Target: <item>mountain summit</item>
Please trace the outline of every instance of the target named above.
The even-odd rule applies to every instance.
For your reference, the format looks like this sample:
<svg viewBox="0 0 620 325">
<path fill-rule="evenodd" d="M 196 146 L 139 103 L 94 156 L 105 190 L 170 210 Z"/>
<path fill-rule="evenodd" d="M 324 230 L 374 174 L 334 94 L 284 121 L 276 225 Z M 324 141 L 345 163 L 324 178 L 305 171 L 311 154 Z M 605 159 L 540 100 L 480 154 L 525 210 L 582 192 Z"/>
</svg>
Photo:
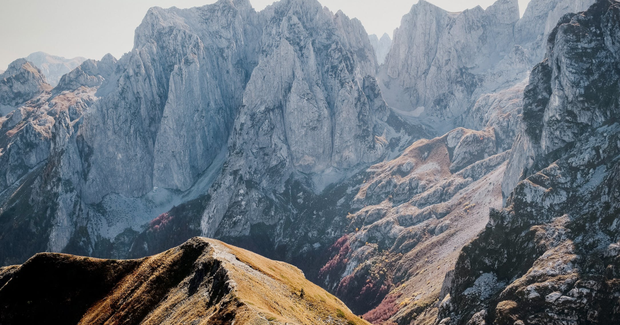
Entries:
<svg viewBox="0 0 620 325">
<path fill-rule="evenodd" d="M 65 324 L 255 324 L 369 324 L 354 315 L 338 299 L 305 279 L 302 271 L 290 265 L 267 259 L 252 253 L 214 240 L 195 237 L 182 245 L 157 255 L 137 260 L 104 260 L 60 254 L 42 253 L 35 256 L 22 265 L 0 268 L 0 323 L 5 324 L 29 324 L 42 323 Z"/>
</svg>

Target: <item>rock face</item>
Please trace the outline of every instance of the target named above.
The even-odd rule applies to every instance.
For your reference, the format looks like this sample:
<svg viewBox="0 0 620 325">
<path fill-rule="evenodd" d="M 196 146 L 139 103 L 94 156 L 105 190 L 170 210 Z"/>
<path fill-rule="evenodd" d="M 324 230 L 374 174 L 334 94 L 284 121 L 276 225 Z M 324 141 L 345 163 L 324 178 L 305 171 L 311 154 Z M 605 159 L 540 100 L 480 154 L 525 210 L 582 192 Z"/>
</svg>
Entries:
<svg viewBox="0 0 620 325">
<path fill-rule="evenodd" d="M 533 66 L 540 61 L 540 40 L 545 39 L 551 30 L 542 27 L 550 21 L 556 22 L 558 17 L 575 9 L 585 9 L 593 1 L 532 1 L 523 17 L 519 18 L 518 0 L 501 0 L 484 10 L 479 7 L 458 13 L 447 12 L 425 1 L 421 1 L 413 7 L 410 13 L 404 16 L 400 27 L 395 31 L 393 44 L 380 75 L 380 83 L 387 102 L 392 107 L 419 123 L 429 124 L 440 134 L 447 132 L 456 126 L 473 127 L 462 122 L 482 96 L 511 88 L 524 80 Z"/>
<path fill-rule="evenodd" d="M 486 22 L 510 22 L 503 15 L 516 9 L 510 2 L 501 1 L 485 11 L 479 8 L 468 12 L 451 14 L 421 1 L 404 20 L 399 34 L 402 40 L 405 35 L 414 40 L 449 37 L 428 27 L 428 19 L 434 16 L 436 25 L 444 19 L 451 22 L 444 22 L 452 34 L 470 32 L 472 24 L 477 23 L 483 34 L 502 35 L 509 41 L 486 44 L 492 49 L 481 51 L 495 58 L 486 60 L 486 72 L 477 74 L 475 79 L 481 81 L 460 113 L 438 118 L 443 123 L 453 122 L 479 131 L 458 128 L 432 141 L 421 140 L 409 148 L 397 159 L 371 167 L 351 205 L 346 234 L 330 248 L 331 259 L 324 264 L 318 275 L 319 281 L 342 298 L 355 312 L 366 313 L 364 318 L 377 323 L 434 323 L 438 312 L 436 301 L 441 301 L 449 292 L 450 276 L 461 248 L 483 230 L 488 220 L 488 209 L 497 209 L 502 206 L 502 188 L 512 191 L 503 179 L 508 159 L 518 160 L 527 158 L 510 151 L 519 133 L 525 129 L 521 116 L 523 112 L 523 95 L 528 84 L 527 80 L 523 81 L 533 63 L 519 59 L 511 54 L 493 63 L 500 50 L 496 46 L 513 47 L 517 50 L 529 51 L 518 45 L 511 28 Z M 410 54 L 421 49 L 412 47 L 421 44 L 416 41 L 409 44 L 395 44 L 390 54 L 409 53 L 405 59 L 412 61 L 398 69 L 398 73 L 411 77 L 410 73 L 402 71 L 416 66 Z M 466 46 L 452 40 L 445 46 L 460 63 L 480 59 L 464 51 L 455 53 L 454 46 Z M 419 59 L 430 58 L 431 62 L 437 62 L 434 53 L 419 53 Z M 419 72 L 423 78 L 436 78 L 431 69 Z M 405 34 L 407 23 L 419 24 L 409 30 L 418 33 L 413 36 Z M 445 81 L 445 86 L 435 89 L 450 89 L 455 86 L 455 80 Z M 564 2 L 551 5 L 558 10 L 568 10 Z M 395 81 L 380 74 L 380 79 L 385 85 Z M 458 75 L 455 71 L 445 72 L 445 76 L 452 78 Z M 489 89 L 490 80 L 499 83 Z M 427 91 L 431 86 L 426 84 L 419 86 Z M 477 12 L 477 18 L 465 19 Z M 425 124 L 429 116 L 420 116 Z M 504 34 L 500 33 L 504 27 L 510 30 Z M 436 69 L 447 69 L 445 63 Z M 495 21 L 488 17 L 504 17 Z M 531 41 L 521 41 L 529 47 Z M 407 116 L 396 107 L 399 114 Z M 531 32 L 537 35 L 543 32 Z"/>
<path fill-rule="evenodd" d="M 19 127 L 41 126 L 42 121 L 49 122 L 48 151 L 36 161 L 43 164 L 36 169 L 30 164 L 20 168 L 30 176 L 16 181 L 23 173 L 12 177 L 2 189 L 6 196 L 0 213 L 4 224 L 18 237 L 34 231 L 40 243 L 27 245 L 23 255 L 7 249 L 1 255 L 4 264 L 18 262 L 34 252 L 43 250 L 60 251 L 71 245 L 73 250 L 93 255 L 102 248 L 97 242 L 104 238 L 113 238 L 128 228 L 146 223 L 184 200 L 190 200 L 205 192 L 210 183 L 208 174 L 192 193 L 186 192 L 220 155 L 228 139 L 228 134 L 252 66 L 256 60 L 247 56 L 257 51 L 250 45 L 243 45 L 246 38 L 255 39 L 255 13 L 247 2 L 223 1 L 215 5 L 194 10 L 152 9 L 136 32 L 136 48 L 119 61 L 108 55 L 100 61 L 87 61 L 61 79 L 58 86 L 31 108 L 37 114 L 31 119 L 15 112 L 5 134 L 11 141 Z M 45 209 L 40 213 L 42 220 L 34 227 L 28 227 L 30 210 Z M 15 151 L 16 146 L 7 144 L 3 158 L 10 159 L 8 147 Z M 23 204 L 21 209 L 11 210 L 18 200 Z M 202 23 L 206 22 L 219 28 L 212 30 Z M 207 18 L 213 16 L 227 23 Z M 19 195 L 9 195 L 20 188 Z"/>
<path fill-rule="evenodd" d="M 275 4 L 261 13 L 268 22 L 264 29 L 262 55 L 247 85 L 240 111 L 235 121 L 229 144 L 229 157 L 221 175 L 210 191 L 212 199 L 203 216 L 202 231 L 206 236 L 235 237 L 249 234 L 253 225 L 260 224 L 281 227 L 289 215 L 297 214 L 289 207 L 290 201 L 279 198 L 291 188 L 286 182 L 298 179 L 318 195 L 328 185 L 344 178 L 347 172 L 371 163 L 387 155 L 393 132 L 387 125 L 389 114 L 373 76 L 376 66 L 371 46 L 359 21 L 349 19 L 341 13 L 332 14 L 313 1 L 286 1 Z"/>
<path fill-rule="evenodd" d="M 81 57 L 77 57 L 72 59 L 68 59 L 61 57 L 52 55 L 42 52 L 35 52 L 26 57 L 25 59 L 30 62 L 40 70 L 46 78 L 50 85 L 56 86 L 60 80 L 62 76 L 80 66 L 86 59 Z"/>
<path fill-rule="evenodd" d="M 151 238 L 139 232 L 178 205 L 177 211 L 194 211 L 190 229 L 171 235 L 177 245 L 186 240 L 189 234 L 225 237 L 247 237 L 255 225 L 272 227 L 280 233 L 268 233 L 271 251 L 283 242 L 296 243 L 296 235 L 281 236 L 282 226 L 308 208 L 290 206 L 292 188 L 308 194 L 307 203 L 326 197 L 325 187 L 344 181 L 381 159 L 394 156 L 412 139 L 427 135 L 421 128 L 410 127 L 387 109 L 375 78 L 377 66 L 372 47 L 360 22 L 348 18 L 341 12 L 333 14 L 314 0 L 290 0 L 279 2 L 257 14 L 246 0 L 223 0 L 213 5 L 185 10 L 152 8 L 136 31 L 134 50 L 117 60 L 108 54 L 99 61 L 88 60 L 62 77 L 55 89 L 27 87 L 30 92 L 9 103 L 11 114 L 4 119 L 1 158 L 8 162 L 0 168 L 4 179 L 0 181 L 0 223 L 10 236 L 0 238 L 0 264 L 20 263 L 35 252 L 49 250 L 119 258 L 134 254 L 154 254 L 150 247 L 131 249 L 134 238 Z M 342 234 L 338 231 L 322 239 L 330 245 Z M 19 238 L 31 238 L 32 243 L 21 245 Z M 9 89 L 6 93 L 15 97 L 19 92 Z M 40 219 L 31 227 L 35 213 Z"/>
<path fill-rule="evenodd" d="M 17 70 L 8 70 L 4 76 L 15 71 L 20 71 L 14 75 L 26 78 L 18 87 L 22 89 L 28 86 L 16 102 L 24 102 L 0 119 L 0 227 L 2 234 L 0 259 L 4 265 L 17 263 L 26 259 L 35 252 L 48 250 L 53 245 L 48 241 L 52 233 L 57 233 L 63 229 L 63 216 L 70 214 L 60 209 L 68 207 L 70 212 L 74 204 L 70 184 L 58 178 L 61 171 L 78 174 L 81 169 L 79 163 L 62 159 L 64 155 L 69 156 L 77 149 L 66 145 L 72 135 L 75 140 L 75 131 L 80 126 L 82 113 L 96 100 L 95 89 L 82 87 L 74 92 L 54 93 L 38 70 L 25 60 L 17 60 L 10 67 L 21 67 Z M 65 206 L 59 209 L 59 204 L 64 201 Z M 9 83 L 16 79 L 6 78 Z"/>
<path fill-rule="evenodd" d="M 525 93 L 523 118 L 525 126 L 514 146 L 510 167 L 521 171 L 518 177 L 525 177 L 516 187 L 509 198 L 505 209 L 491 212 L 489 224 L 483 233 L 463 250 L 458 260 L 449 296 L 441 303 L 439 324 L 547 324 L 554 323 L 588 324 L 593 323 L 610 324 L 620 322 L 619 280 L 617 216 L 620 208 L 618 159 L 620 152 L 620 127 L 616 118 L 620 105 L 618 39 L 620 24 L 620 6 L 616 1 L 600 0 L 584 13 L 564 16 L 550 35 L 545 58 L 533 71 Z"/>
<path fill-rule="evenodd" d="M 47 125 L 50 132 L 46 135 L 48 152 L 36 159 L 41 168 L 19 164 L 23 172 L 10 178 L 2 189 L 4 196 L 0 210 L 0 219 L 8 232 L 15 235 L 1 244 L 23 246 L 25 251 L 7 249 L 0 253 L 3 264 L 20 262 L 36 251 L 60 251 L 66 248 L 72 251 L 103 256 L 111 254 L 110 249 L 98 244 L 102 239 L 109 241 L 124 231 L 148 222 L 180 202 L 192 200 L 205 192 L 214 177 L 205 174 L 215 173 L 221 165 L 221 158 L 212 171 L 208 169 L 224 149 L 250 70 L 257 60 L 252 58 L 255 48 L 244 43 L 246 38 L 255 39 L 257 15 L 246 1 L 222 1 L 214 5 L 192 10 L 151 10 L 137 31 L 135 49 L 118 61 L 109 55 L 98 61 L 87 61 L 61 79 L 58 86 L 38 102 L 29 104 L 13 113 L 13 123 L 2 125 L 5 137 L 15 142 L 17 130 Z M 31 151 L 31 146 L 15 146 L 5 143 L 2 159 L 12 159 L 6 154 L 21 147 Z M 37 244 L 18 245 L 20 236 L 36 238 Z M 31 215 L 35 210 L 41 219 L 34 227 L 29 227 Z M 19 113 L 25 109 L 36 112 L 32 117 Z M 186 191 L 197 182 L 193 192 Z M 17 200 L 22 208 L 14 209 Z"/>
<path fill-rule="evenodd" d="M 481 93 L 482 89 L 491 80 L 485 80 L 485 75 L 494 75 L 493 83 L 496 87 L 510 81 L 502 78 L 500 71 L 504 60 L 511 60 L 511 69 L 518 69 L 521 64 L 522 75 L 513 72 L 504 74 L 512 80 L 524 79 L 526 69 L 523 54 L 513 52 L 513 27 L 519 19 L 518 2 L 513 0 L 500 0 L 485 11 L 479 7 L 459 13 L 449 13 L 425 1 L 421 1 L 413 7 L 410 13 L 404 17 L 400 27 L 395 31 L 393 48 L 386 60 L 382 82 L 389 105 L 403 111 L 410 112 L 416 116 L 427 116 L 443 121 L 450 120 L 461 115 L 468 107 L 475 93 Z"/>
<path fill-rule="evenodd" d="M 46 91 L 51 89 L 44 76 L 39 69 L 29 62 L 23 59 L 20 59 L 10 64 L 7 71 L 0 75 L 0 116 L 4 116 L 25 103 Z"/>
<path fill-rule="evenodd" d="M 0 268 L 0 323 L 5 324 L 43 323 L 66 324 L 177 324 L 188 322 L 194 324 L 257 324 L 262 322 L 276 324 L 369 324 L 353 315 L 343 303 L 322 289 L 306 280 L 300 270 L 285 263 L 273 261 L 218 241 L 201 238 L 194 238 L 180 246 L 154 256 L 137 260 L 103 260 L 60 254 L 41 253 L 35 256 L 22 265 Z"/>
<path fill-rule="evenodd" d="M 531 61 L 537 63 L 543 59 L 546 51 L 547 38 L 553 30 L 562 16 L 568 13 L 575 13 L 584 11 L 590 7 L 594 2 L 593 0 L 582 1 L 576 0 L 532 0 L 528 5 L 522 19 L 519 20 L 515 26 L 515 34 L 516 42 L 525 47 L 529 54 Z"/>
<path fill-rule="evenodd" d="M 374 48 L 378 64 L 380 65 L 384 63 L 389 52 L 392 44 L 392 40 L 388 34 L 384 33 L 380 38 L 376 35 L 373 34 L 369 36 L 370 41 L 373 48 Z"/>
<path fill-rule="evenodd" d="M 489 208 L 501 208 L 501 182 L 509 152 L 499 152 L 493 130 L 475 131 L 459 128 L 437 139 L 417 141 L 395 160 L 372 166 L 366 179 L 353 199 L 352 211 L 347 217 L 347 233 L 330 248 L 331 259 L 320 269 L 319 279 L 328 288 L 337 294 L 356 312 L 365 313 L 364 318 L 375 323 L 390 321 L 406 323 L 423 318 L 433 318 L 436 313 L 431 304 L 439 298 L 444 276 L 454 267 L 459 250 L 486 226 Z"/>
<path fill-rule="evenodd" d="M 85 172 L 85 180 L 81 195 L 86 204 L 96 204 L 112 193 L 135 198 L 144 196 L 157 187 L 175 191 L 187 191 L 213 162 L 225 145 L 237 107 L 241 104 L 241 94 L 255 60 L 252 56 L 254 48 L 245 44 L 246 39 L 254 39 L 258 30 L 252 22 L 254 12 L 247 2 L 221 1 L 214 5 L 192 10 L 172 10 L 151 9 L 136 32 L 135 49 L 119 61 L 114 71 L 120 71 L 108 78 L 112 82 L 99 88 L 101 99 L 85 118 L 82 132 L 85 144 L 92 153 L 88 158 L 89 167 Z"/>
</svg>

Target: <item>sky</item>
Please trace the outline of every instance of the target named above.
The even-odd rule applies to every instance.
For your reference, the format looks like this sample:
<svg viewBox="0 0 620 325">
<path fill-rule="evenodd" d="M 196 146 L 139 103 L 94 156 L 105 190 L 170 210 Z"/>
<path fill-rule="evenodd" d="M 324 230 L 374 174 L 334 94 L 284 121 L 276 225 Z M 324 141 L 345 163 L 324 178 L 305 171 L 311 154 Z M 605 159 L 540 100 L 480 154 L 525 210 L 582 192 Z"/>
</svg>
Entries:
<svg viewBox="0 0 620 325">
<path fill-rule="evenodd" d="M 179 8 L 188 8 L 214 3 L 216 0 L 0 0 L 0 70 L 5 70 L 10 62 L 38 51 L 69 58 L 80 56 L 93 59 L 99 59 L 109 52 L 118 58 L 132 49 L 134 32 L 150 7 L 157 6 L 165 8 L 175 6 Z M 341 10 L 349 17 L 360 19 L 369 34 L 392 34 L 393 30 L 399 26 L 402 16 L 408 13 L 417 0 L 318 0 L 334 12 Z M 427 0 L 448 11 L 459 11 L 479 5 L 486 8 L 496 0 Z M 275 0 L 250 0 L 256 10 L 261 10 Z M 519 0 L 522 13 L 529 0 Z"/>
</svg>

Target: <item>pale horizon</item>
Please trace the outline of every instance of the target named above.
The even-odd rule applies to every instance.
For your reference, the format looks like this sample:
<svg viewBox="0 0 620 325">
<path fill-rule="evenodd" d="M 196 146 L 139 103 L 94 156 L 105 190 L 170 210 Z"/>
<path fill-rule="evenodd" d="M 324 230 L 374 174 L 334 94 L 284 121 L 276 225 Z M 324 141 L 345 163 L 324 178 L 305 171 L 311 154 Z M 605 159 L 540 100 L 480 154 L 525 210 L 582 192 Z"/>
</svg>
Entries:
<svg viewBox="0 0 620 325">
<path fill-rule="evenodd" d="M 166 8 L 172 7 L 187 8 L 202 6 L 216 2 L 215 0 L 134 0 L 130 2 L 118 0 L 100 1 L 66 0 L 3 0 L 0 13 L 0 27 L 4 32 L 0 34 L 0 70 L 5 70 L 11 62 L 35 52 L 42 52 L 67 58 L 81 57 L 99 60 L 106 54 L 110 53 L 117 58 L 132 50 L 135 30 L 141 22 L 148 9 L 155 6 Z M 349 0 L 319 0 L 320 3 L 334 12 L 341 10 L 349 17 L 360 19 L 368 34 L 375 34 L 381 37 L 385 32 L 392 37 L 392 33 L 400 24 L 402 16 L 408 13 L 417 0 L 399 0 L 382 3 L 372 0 L 361 0 L 353 2 Z M 478 6 L 486 8 L 496 0 L 427 0 L 448 11 L 461 11 Z M 258 12 L 275 1 L 269 0 L 249 0 Z M 519 0 L 520 8 L 522 14 L 530 0 Z"/>
</svg>

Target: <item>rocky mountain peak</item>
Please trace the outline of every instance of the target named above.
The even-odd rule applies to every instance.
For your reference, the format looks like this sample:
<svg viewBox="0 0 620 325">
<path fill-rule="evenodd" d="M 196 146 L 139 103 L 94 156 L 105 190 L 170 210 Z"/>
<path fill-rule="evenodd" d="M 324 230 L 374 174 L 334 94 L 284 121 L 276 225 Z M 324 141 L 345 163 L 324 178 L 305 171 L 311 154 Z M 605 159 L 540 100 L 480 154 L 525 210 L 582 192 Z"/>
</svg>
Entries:
<svg viewBox="0 0 620 325">
<path fill-rule="evenodd" d="M 232 5 L 236 7 L 236 8 L 251 9 L 252 9 L 252 6 L 250 1 L 248 0 L 231 0 Z"/>
<path fill-rule="evenodd" d="M 519 147 L 520 151 L 527 150 L 542 164 L 548 163 L 548 159 L 553 160 L 564 149 L 569 147 L 585 133 L 589 130 L 597 128 L 608 122 L 615 113 L 614 103 L 618 101 L 616 85 L 620 77 L 619 73 L 614 73 L 618 58 L 617 53 L 617 37 L 614 33 L 615 6 L 610 8 L 606 1 L 599 1 L 581 15 L 565 15 L 553 30 L 548 40 L 547 53 L 544 60 L 534 68 L 528 86 L 525 90 L 523 117 L 527 138 L 522 140 Z M 532 162 L 528 165 L 517 166 L 515 158 L 515 167 L 522 170 L 531 167 Z M 547 158 L 550 153 L 555 153 Z M 531 141 L 531 145 L 525 143 Z"/>
<path fill-rule="evenodd" d="M 539 63 L 544 57 L 546 50 L 547 38 L 555 27 L 562 16 L 568 13 L 582 12 L 588 9 L 595 1 L 593 0 L 532 0 L 528 5 L 523 16 L 515 26 L 515 39 L 518 44 L 523 44 L 529 52 L 533 62 Z"/>
<path fill-rule="evenodd" d="M 104 260 L 61 254 L 43 253 L 35 256 L 22 265 L 0 268 L 0 303 L 4 309 L 0 316 L 0 321 L 6 325 L 27 323 L 90 324 L 116 323 L 131 324 L 181 324 L 185 323 L 218 324 L 256 324 L 264 322 L 275 324 L 370 324 L 355 315 L 337 298 L 305 279 L 303 273 L 294 266 L 270 260 L 239 248 L 206 238 L 194 238 L 181 245 L 157 255 L 137 260 Z"/>
<path fill-rule="evenodd" d="M 514 43 L 513 26 L 519 19 L 519 10 L 517 0 L 500 0 L 485 10 L 480 7 L 469 9 L 459 13 L 450 13 L 431 4 L 422 1 L 412 7 L 410 13 L 404 16 L 400 28 L 395 31 L 392 48 L 380 75 L 382 90 L 388 104 L 402 114 L 433 126 L 439 134 L 449 131 L 455 125 L 454 121 L 469 109 L 476 97 L 483 93 L 493 91 L 505 84 L 515 80 L 504 80 L 508 76 L 513 78 L 520 73 L 504 71 L 521 69 L 521 74 L 525 75 L 527 69 L 512 61 L 520 59 L 512 55 Z"/>
<path fill-rule="evenodd" d="M 0 75 L 0 116 L 5 115 L 19 106 L 34 98 L 42 93 L 51 89 L 51 87 L 47 82 L 45 77 L 41 71 L 33 64 L 25 59 L 18 59 L 10 64 L 6 71 Z"/>
<path fill-rule="evenodd" d="M 544 52 L 543 40 L 551 32 L 543 27 L 547 21 L 557 22 L 561 15 L 586 6 L 591 0 L 577 4 L 570 0 L 531 1 L 529 8 L 540 8 L 540 10 L 529 9 L 521 19 L 517 0 L 499 0 L 485 10 L 479 7 L 456 13 L 449 13 L 426 2 L 421 2 L 413 6 L 411 12 L 403 17 L 401 27 L 396 30 L 391 51 L 379 76 L 384 96 L 388 104 L 403 116 L 408 116 L 412 121 L 429 125 L 435 129 L 439 136 L 456 126 L 473 127 L 464 124 L 476 103 L 482 96 L 511 88 L 525 80 L 532 67 L 541 59 Z"/>
<path fill-rule="evenodd" d="M 112 55 L 108 54 L 100 61 L 90 60 L 85 61 L 75 69 L 63 76 L 58 84 L 54 89 L 55 94 L 64 91 L 75 91 L 81 87 L 94 88 L 98 88 L 102 86 L 105 80 L 110 79 L 113 73 L 115 65 L 117 61 Z"/>
<path fill-rule="evenodd" d="M 386 121 L 389 115 L 374 78 L 376 67 L 376 59 L 367 34 L 358 20 L 350 19 L 342 13 L 332 13 L 313 0 L 288 0 L 273 4 L 260 13 L 264 23 L 261 45 L 262 52 L 248 82 L 228 146 L 229 154 L 225 167 L 210 192 L 212 199 L 204 213 L 200 228 L 207 234 L 214 235 L 222 231 L 222 235 L 247 234 L 255 224 L 263 223 L 284 225 L 285 220 L 298 214 L 281 199 L 283 193 L 293 186 L 304 192 L 310 191 L 309 196 L 318 196 L 327 186 L 344 179 L 357 168 L 378 159 L 387 153 L 387 143 L 379 137 L 388 136 Z M 236 222 L 238 215 L 253 215 L 241 224 L 236 225 L 234 231 L 228 225 Z M 260 212 L 263 208 L 278 209 L 279 214 L 267 216 Z M 242 205 L 228 205 L 235 198 L 241 198 Z"/>
<path fill-rule="evenodd" d="M 413 5 L 411 11 L 413 12 L 415 8 L 417 10 L 421 8 L 431 8 L 431 10 L 442 9 L 440 10 L 444 10 L 428 1 L 424 0 L 420 0 L 415 4 Z"/>
<path fill-rule="evenodd" d="M 102 59 L 98 62 L 97 66 L 100 71 L 102 75 L 112 75 L 115 66 L 118 61 L 112 54 L 108 53 L 108 54 L 104 55 Z"/>
<path fill-rule="evenodd" d="M 29 80 L 31 80 L 39 84 L 46 84 L 45 77 L 39 68 L 38 68 L 32 63 L 26 59 L 22 58 L 14 61 L 10 64 L 4 74 L 3 78 L 14 77 L 21 74 Z"/>
<path fill-rule="evenodd" d="M 520 18 L 520 13 L 519 4 L 518 0 L 499 0 L 487 8 L 485 11 L 489 17 L 505 24 L 513 24 L 517 22 Z"/>
</svg>

